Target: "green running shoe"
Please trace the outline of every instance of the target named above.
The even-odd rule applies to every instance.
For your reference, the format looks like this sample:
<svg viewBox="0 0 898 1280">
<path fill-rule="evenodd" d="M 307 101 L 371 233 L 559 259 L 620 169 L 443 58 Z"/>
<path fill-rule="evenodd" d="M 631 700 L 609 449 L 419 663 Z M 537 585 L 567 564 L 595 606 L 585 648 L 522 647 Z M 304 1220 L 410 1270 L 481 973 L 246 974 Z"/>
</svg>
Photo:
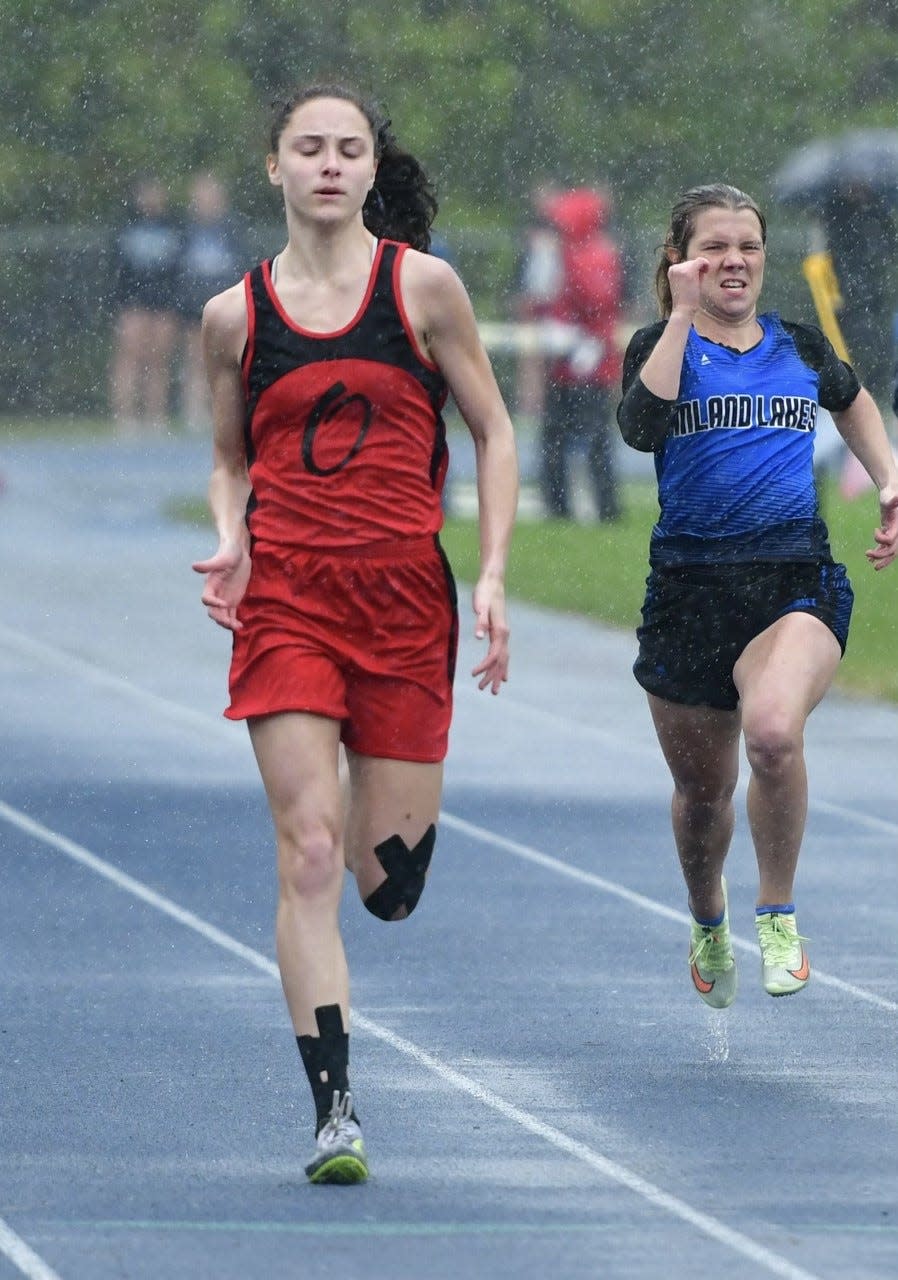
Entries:
<svg viewBox="0 0 898 1280">
<path fill-rule="evenodd" d="M 724 902 L 724 917 L 719 925 L 702 925 L 693 918 L 691 926 L 691 942 L 689 960 L 691 975 L 694 987 L 704 1002 L 713 1008 L 721 1009 L 733 1004 L 737 990 L 737 972 L 730 937 L 726 881 L 722 879 Z"/>
<path fill-rule="evenodd" d="M 767 993 L 775 997 L 795 993 L 805 986 L 810 975 L 810 967 L 807 954 L 802 944 L 807 939 L 798 933 L 794 913 L 765 912 L 755 917 L 762 962 L 762 982 Z"/>
<path fill-rule="evenodd" d="M 365 1181 L 368 1176 L 368 1164 L 360 1128 L 357 1122 L 350 1118 L 352 1113 L 352 1095 L 347 1091 L 341 1100 L 339 1092 L 335 1090 L 329 1117 L 317 1135 L 315 1156 L 305 1169 L 306 1174 L 312 1184 L 329 1184 L 350 1185 Z"/>
</svg>

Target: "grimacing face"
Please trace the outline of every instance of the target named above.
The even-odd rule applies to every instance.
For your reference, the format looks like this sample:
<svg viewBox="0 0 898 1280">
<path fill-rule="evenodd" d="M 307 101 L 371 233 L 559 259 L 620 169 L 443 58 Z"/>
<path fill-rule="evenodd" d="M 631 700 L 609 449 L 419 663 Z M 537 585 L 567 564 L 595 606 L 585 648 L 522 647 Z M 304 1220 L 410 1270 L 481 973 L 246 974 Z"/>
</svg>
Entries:
<svg viewBox="0 0 898 1280">
<path fill-rule="evenodd" d="M 763 280 L 766 257 L 760 221 L 753 210 L 712 207 L 699 211 L 693 232 L 687 246 L 686 259 L 703 258 L 709 263 L 709 270 L 701 277 L 701 309 L 725 323 L 741 322 L 755 314 Z"/>
</svg>

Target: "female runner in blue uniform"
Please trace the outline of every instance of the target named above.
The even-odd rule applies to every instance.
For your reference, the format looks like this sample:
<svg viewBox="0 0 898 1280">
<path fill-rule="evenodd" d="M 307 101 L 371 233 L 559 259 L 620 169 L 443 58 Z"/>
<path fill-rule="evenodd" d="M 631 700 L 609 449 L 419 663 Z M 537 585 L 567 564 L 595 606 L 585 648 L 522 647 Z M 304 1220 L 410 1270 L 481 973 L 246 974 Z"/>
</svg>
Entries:
<svg viewBox="0 0 898 1280">
<path fill-rule="evenodd" d="M 481 567 L 473 598 L 477 637 L 488 639 L 488 650 L 472 672 L 482 688 L 498 693 L 509 669 L 503 577 L 517 498 L 517 467 L 513 432 L 462 284 L 446 262 L 425 252 L 436 203 L 417 160 L 401 150 L 374 107 L 340 86 L 312 86 L 279 104 L 273 123 L 267 176 L 284 198 L 288 237 L 284 250 L 206 304 L 203 323 L 205 357 L 212 392 L 214 447 L 210 502 L 220 538 L 216 553 L 193 567 L 207 578 L 202 598 L 212 619 L 234 632 L 228 716 L 246 720 L 276 829 L 279 881 L 276 939 L 281 978 L 317 1115 L 316 1147 L 305 1171 L 312 1182 L 361 1182 L 368 1174 L 367 1160 L 349 1085 L 349 976 L 338 920 L 345 868 L 351 869 L 366 907 L 381 920 L 406 919 L 421 896 L 435 841 L 450 718 L 457 631 L 454 583 L 438 540 L 447 452 L 441 410 L 450 390 L 474 438 L 480 506 Z M 348 802 L 345 806 L 338 765 L 341 749 L 348 762 Z"/>
<path fill-rule="evenodd" d="M 673 777 L 672 821 L 693 920 L 689 958 L 692 981 L 700 997 L 712 1007 L 727 1007 L 736 995 L 736 968 L 731 944 L 723 867 L 732 836 L 741 733 L 751 769 L 746 806 L 760 874 L 756 916 L 764 989 L 775 997 L 800 991 L 810 976 L 808 957 L 795 922 L 793 883 L 806 819 L 807 783 L 803 749 L 804 722 L 831 684 L 846 644 L 853 597 L 844 566 L 833 562 L 818 504 L 812 465 L 817 406 L 829 409 L 842 436 L 879 491 L 880 523 L 867 557 L 874 569 L 884 569 L 898 553 L 898 471 L 876 403 L 818 329 L 756 312 L 765 266 L 766 222 L 754 200 L 732 186 L 713 184 L 687 191 L 674 207 L 655 281 L 663 320 L 634 334 L 626 354 L 618 421 L 626 443 L 655 455 L 661 513 L 651 537 L 650 566 L 634 673 L 645 690 L 661 748 Z"/>
</svg>

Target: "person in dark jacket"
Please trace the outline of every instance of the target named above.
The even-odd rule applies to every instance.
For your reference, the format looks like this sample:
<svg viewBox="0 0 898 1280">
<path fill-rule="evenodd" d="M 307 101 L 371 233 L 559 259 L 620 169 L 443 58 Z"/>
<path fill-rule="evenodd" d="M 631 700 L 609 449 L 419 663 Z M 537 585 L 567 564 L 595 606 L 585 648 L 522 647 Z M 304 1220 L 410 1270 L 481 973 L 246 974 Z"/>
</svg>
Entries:
<svg viewBox="0 0 898 1280">
<path fill-rule="evenodd" d="M 864 382 L 879 405 L 885 406 L 888 400 L 894 357 L 893 327 L 895 263 L 898 252 L 898 239 L 891 203 L 864 183 L 848 183 L 838 187 L 823 205 L 821 216 L 841 298 L 837 313 L 839 325 L 847 345 L 849 358 L 862 374 Z"/>
<path fill-rule="evenodd" d="M 114 247 L 114 295 L 116 310 L 112 340 L 113 352 L 110 370 L 110 407 L 119 435 L 160 434 L 169 423 L 172 360 L 177 334 L 176 294 L 181 238 L 177 220 L 169 213 L 168 192 L 156 177 L 144 177 L 135 184 L 128 219 L 117 234 Z"/>
<path fill-rule="evenodd" d="M 183 416 L 188 430 L 196 431 L 211 428 L 211 404 L 203 359 L 201 329 L 203 307 L 210 298 L 221 292 L 241 275 L 247 264 L 247 252 L 241 231 L 231 211 L 227 190 L 221 180 L 212 172 L 200 172 L 194 178 L 190 186 L 188 219 L 184 228 L 177 280 L 177 303 L 184 327 Z"/>
</svg>

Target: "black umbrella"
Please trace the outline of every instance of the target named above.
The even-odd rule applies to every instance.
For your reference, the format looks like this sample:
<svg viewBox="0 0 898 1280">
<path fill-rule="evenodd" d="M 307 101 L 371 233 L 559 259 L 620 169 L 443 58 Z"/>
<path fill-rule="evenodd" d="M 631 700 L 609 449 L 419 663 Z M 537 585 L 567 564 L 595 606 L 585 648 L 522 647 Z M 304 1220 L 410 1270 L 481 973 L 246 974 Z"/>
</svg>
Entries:
<svg viewBox="0 0 898 1280">
<path fill-rule="evenodd" d="M 838 137 L 819 139 L 790 153 L 774 176 L 774 194 L 782 203 L 803 204 L 817 204 L 846 187 L 864 187 L 874 194 L 898 203 L 898 129 L 868 128 L 851 131 Z"/>
</svg>

